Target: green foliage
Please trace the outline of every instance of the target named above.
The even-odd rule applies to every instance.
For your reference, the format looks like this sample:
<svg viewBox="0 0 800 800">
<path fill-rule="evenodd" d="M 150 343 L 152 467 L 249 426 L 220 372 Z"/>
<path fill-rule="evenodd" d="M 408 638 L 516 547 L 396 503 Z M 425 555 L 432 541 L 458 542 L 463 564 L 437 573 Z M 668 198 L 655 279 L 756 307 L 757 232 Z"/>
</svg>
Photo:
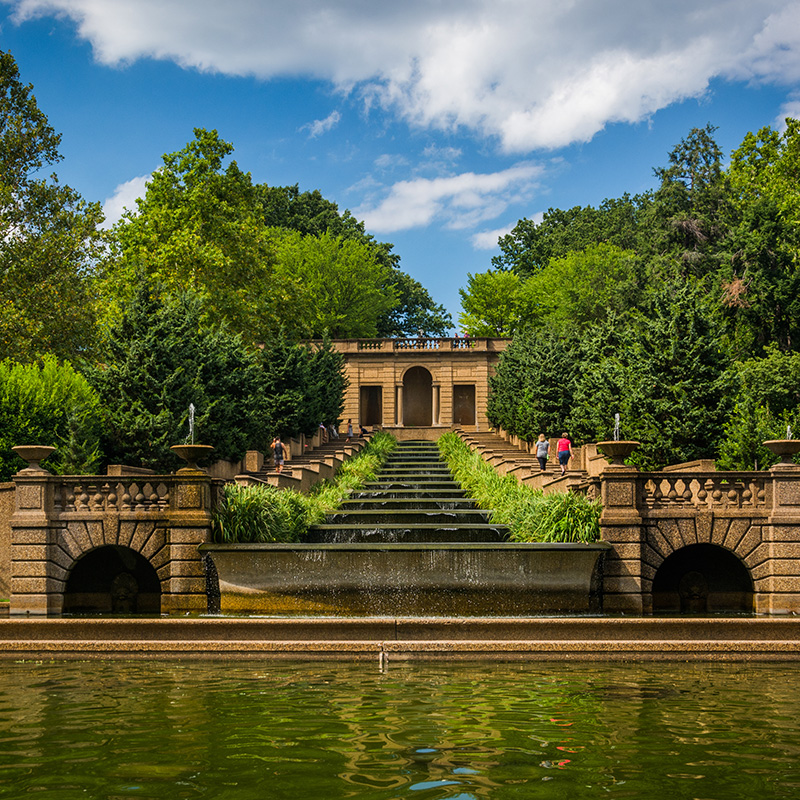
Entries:
<svg viewBox="0 0 800 800">
<path fill-rule="evenodd" d="M 163 156 L 163 166 L 154 172 L 147 185 L 145 196 L 137 201 L 138 209 L 126 213 L 114 229 L 116 248 L 106 267 L 106 277 L 102 284 L 112 317 L 117 310 L 117 304 L 130 299 L 142 274 L 174 294 L 191 290 L 201 301 L 206 324 L 217 325 L 223 322 L 252 341 L 261 340 L 274 318 L 271 290 L 271 270 L 274 259 L 268 228 L 263 224 L 260 203 L 249 173 L 242 172 L 234 160 L 223 169 L 223 162 L 234 149 L 215 132 L 197 128 L 193 141 L 180 151 Z"/>
<path fill-rule="evenodd" d="M 226 329 L 203 326 L 203 303 L 193 294 L 169 295 L 140 281 L 136 296 L 124 307 L 120 320 L 109 329 L 104 363 L 86 373 L 98 391 L 107 414 L 105 433 L 105 452 L 107 459 L 166 471 L 179 463 L 168 448 L 188 438 L 189 403 L 196 405 L 196 442 L 214 445 L 216 459 L 240 459 L 248 448 L 266 449 L 268 441 L 261 401 L 263 378 L 259 353 Z"/>
<path fill-rule="evenodd" d="M 573 331 L 605 320 L 610 313 L 621 313 L 636 306 L 642 297 L 641 264 L 636 254 L 606 243 L 590 245 L 581 251 L 572 251 L 561 257 L 551 259 L 549 263 L 529 278 L 519 289 L 518 302 L 525 311 L 521 312 L 535 324 L 552 326 L 565 331 Z"/>
<path fill-rule="evenodd" d="M 298 338 L 320 338 L 326 333 L 333 338 L 371 337 L 376 335 L 378 321 L 396 305 L 395 291 L 387 283 L 392 271 L 378 261 L 374 248 L 355 239 L 348 239 L 325 232 L 317 236 L 279 229 L 271 229 L 271 235 L 276 254 L 275 281 L 286 299 L 276 306 L 275 317 Z"/>
<path fill-rule="evenodd" d="M 580 252 L 593 245 L 606 243 L 619 249 L 640 252 L 648 246 L 644 222 L 648 219 L 652 200 L 649 194 L 632 197 L 626 194 L 618 199 L 607 199 L 598 207 L 575 207 L 568 210 L 548 209 L 539 223 L 531 219 L 520 220 L 511 232 L 498 240 L 501 253 L 491 259 L 494 269 L 511 271 L 525 279 L 547 266 L 551 259 L 564 257 L 573 252 Z"/>
<path fill-rule="evenodd" d="M 778 459 L 762 443 L 767 440 L 785 438 L 788 424 L 795 432 L 800 432 L 800 352 L 782 352 L 775 344 L 767 348 L 765 357 L 751 359 L 737 364 L 733 381 L 736 391 L 733 411 L 724 428 L 724 437 L 720 449 L 719 466 L 725 469 L 769 468 Z"/>
<path fill-rule="evenodd" d="M 306 505 L 302 495 L 291 490 L 280 490 L 267 485 L 242 486 L 227 484 L 224 489 L 224 497 L 220 507 L 215 510 L 212 528 L 213 540 L 218 543 L 283 543 L 297 542 L 305 529 Z"/>
<path fill-rule="evenodd" d="M 391 309 L 380 316 L 377 323 L 376 335 L 385 338 L 412 336 L 422 334 L 428 336 L 445 336 L 453 325 L 452 318 L 443 305 L 435 303 L 426 289 L 419 282 L 400 270 L 393 269 L 387 281 L 393 286 L 397 299 L 397 304 Z"/>
<path fill-rule="evenodd" d="M 571 493 L 544 495 L 541 491 L 525 486 L 510 476 L 501 476 L 453 433 L 446 433 L 439 440 L 439 447 L 451 470 L 468 495 L 474 498 L 479 506 L 492 511 L 492 522 L 509 526 L 511 540 L 519 542 L 591 542 L 599 539 L 600 502 L 588 501 L 584 496 Z"/>
<path fill-rule="evenodd" d="M 464 311 L 459 317 L 459 323 L 464 333 L 470 336 L 487 337 L 496 337 L 511 336 L 521 328 L 523 321 L 519 294 L 521 282 L 518 276 L 512 272 L 490 271 L 479 274 L 468 274 L 468 285 L 466 290 L 459 289 Z"/>
<path fill-rule="evenodd" d="M 327 425 L 337 422 L 342 411 L 347 383 L 344 373 L 344 359 L 326 340 L 316 345 L 298 345 L 280 331 L 265 342 L 260 355 L 264 385 L 260 408 L 265 429 L 288 438 L 300 434 L 313 435 L 320 422 Z"/>
<path fill-rule="evenodd" d="M 63 358 L 74 358 L 92 345 L 94 333 L 94 301 L 90 278 L 92 266 L 101 251 L 103 237 L 97 227 L 104 219 L 98 203 L 88 204 L 70 187 L 59 184 L 56 176 L 39 177 L 40 171 L 61 159 L 58 150 L 60 139 L 37 104 L 30 85 L 22 85 L 15 60 L 10 54 L 0 51 L 0 358 L 10 357 L 20 361 L 31 361 L 48 352 Z"/>
<path fill-rule="evenodd" d="M 83 377 L 68 363 L 59 363 L 55 356 L 45 356 L 39 364 L 18 364 L 8 360 L 0 362 L 0 480 L 6 480 L 25 465 L 11 450 L 13 446 L 36 444 L 55 447 L 57 452 L 48 459 L 48 468 L 58 473 L 73 473 L 92 472 L 99 458 L 99 438 L 102 421 L 98 396 Z"/>
<path fill-rule="evenodd" d="M 490 382 L 491 391 L 487 414 L 492 425 L 502 428 L 526 441 L 532 441 L 541 433 L 552 435 L 563 430 L 570 415 L 572 399 L 578 368 L 573 341 L 560 337 L 555 331 L 528 328 L 516 337 L 502 355 Z"/>
<path fill-rule="evenodd" d="M 360 453 L 342 464 L 333 480 L 320 483 L 307 495 L 291 490 L 282 490 L 268 486 L 226 486 L 222 504 L 214 513 L 212 529 L 213 541 L 220 543 L 298 542 L 303 538 L 311 526 L 320 522 L 326 514 L 336 509 L 352 492 L 362 488 L 365 482 L 374 479 L 376 473 L 396 444 L 396 440 L 388 434 L 379 431 Z"/>
</svg>

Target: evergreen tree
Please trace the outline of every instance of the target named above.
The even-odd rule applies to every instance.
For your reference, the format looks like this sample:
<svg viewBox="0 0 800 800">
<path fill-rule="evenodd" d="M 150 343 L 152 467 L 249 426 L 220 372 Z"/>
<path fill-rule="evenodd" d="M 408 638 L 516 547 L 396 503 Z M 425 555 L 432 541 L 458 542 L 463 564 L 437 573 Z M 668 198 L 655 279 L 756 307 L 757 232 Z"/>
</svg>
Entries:
<svg viewBox="0 0 800 800">
<path fill-rule="evenodd" d="M 215 446 L 214 459 L 240 459 L 248 448 L 265 449 L 268 442 L 261 405 L 262 377 L 258 353 L 222 327 L 212 328 L 203 324 L 203 303 L 191 293 L 169 294 L 140 280 L 135 297 L 124 306 L 122 316 L 109 331 L 105 361 L 87 374 L 96 387 L 107 413 L 105 451 L 107 460 L 168 471 L 179 464 L 169 447 L 188 440 L 189 405 L 196 406 L 195 442 Z"/>
</svg>

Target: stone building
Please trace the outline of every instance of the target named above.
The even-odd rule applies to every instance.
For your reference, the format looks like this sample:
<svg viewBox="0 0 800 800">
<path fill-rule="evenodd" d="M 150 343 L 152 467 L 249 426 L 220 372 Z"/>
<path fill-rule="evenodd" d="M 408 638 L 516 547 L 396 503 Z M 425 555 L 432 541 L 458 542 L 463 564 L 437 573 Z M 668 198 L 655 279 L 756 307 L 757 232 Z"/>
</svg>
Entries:
<svg viewBox="0 0 800 800">
<path fill-rule="evenodd" d="M 334 348 L 344 355 L 349 386 L 346 393 L 343 419 L 371 428 L 378 427 L 389 430 L 399 438 L 435 439 L 446 429 L 457 427 L 470 430 L 486 429 L 490 426 L 486 417 L 490 377 L 501 354 L 510 343 L 510 339 L 463 338 L 354 339 L 333 341 Z"/>
</svg>

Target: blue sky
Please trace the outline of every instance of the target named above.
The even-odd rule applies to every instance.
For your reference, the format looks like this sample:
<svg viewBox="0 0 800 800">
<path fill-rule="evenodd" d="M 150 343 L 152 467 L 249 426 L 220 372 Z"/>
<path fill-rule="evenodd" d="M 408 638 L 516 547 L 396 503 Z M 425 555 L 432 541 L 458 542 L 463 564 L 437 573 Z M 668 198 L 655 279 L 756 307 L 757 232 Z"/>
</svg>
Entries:
<svg viewBox="0 0 800 800">
<path fill-rule="evenodd" d="M 355 213 L 379 240 L 393 242 L 403 269 L 422 282 L 456 319 L 467 274 L 488 270 L 498 234 L 550 207 L 585 205 L 654 186 L 652 167 L 665 165 L 668 151 L 694 126 L 716 125 L 719 145 L 729 155 L 746 133 L 800 114 L 800 3 L 783 0 L 670 0 L 407 0 L 403 3 L 237 0 L 0 0 L 0 48 L 12 52 L 54 128 L 63 134 L 58 176 L 88 199 L 102 201 L 112 221 L 123 205 L 130 207 L 163 154 L 182 148 L 196 127 L 215 128 L 235 147 L 235 160 L 259 182 L 313 189 Z"/>
</svg>

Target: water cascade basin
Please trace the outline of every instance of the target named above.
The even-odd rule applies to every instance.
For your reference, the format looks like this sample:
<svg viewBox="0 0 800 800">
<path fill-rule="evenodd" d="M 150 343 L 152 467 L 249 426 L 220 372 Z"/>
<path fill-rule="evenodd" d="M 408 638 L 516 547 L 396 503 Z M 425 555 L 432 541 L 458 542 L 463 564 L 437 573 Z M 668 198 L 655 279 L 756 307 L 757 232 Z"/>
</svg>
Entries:
<svg viewBox="0 0 800 800">
<path fill-rule="evenodd" d="M 604 543 L 523 544 L 508 542 L 506 528 L 490 522 L 490 512 L 478 508 L 452 476 L 433 442 L 400 442 L 376 478 L 310 532 L 305 542 L 298 544 L 203 545 L 200 550 L 212 558 L 219 578 L 220 610 L 224 613 L 280 614 L 284 613 L 421 615 L 520 615 L 600 611 L 602 603 L 602 555 L 610 546 Z"/>
</svg>

